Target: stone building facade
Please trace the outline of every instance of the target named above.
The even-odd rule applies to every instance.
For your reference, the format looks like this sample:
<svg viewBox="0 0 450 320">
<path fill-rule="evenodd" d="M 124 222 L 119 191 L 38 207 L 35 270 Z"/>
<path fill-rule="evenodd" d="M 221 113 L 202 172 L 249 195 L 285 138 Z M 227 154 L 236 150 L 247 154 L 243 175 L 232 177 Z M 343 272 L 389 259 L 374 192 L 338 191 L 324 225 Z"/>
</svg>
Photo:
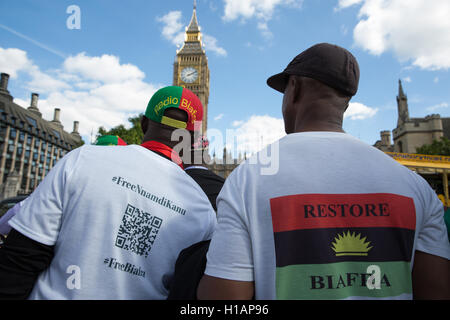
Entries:
<svg viewBox="0 0 450 320">
<path fill-rule="evenodd" d="M 401 81 L 399 79 L 399 92 L 397 98 L 398 119 L 396 128 L 392 130 L 393 143 L 392 144 L 390 131 L 381 131 L 380 135 L 382 139 L 375 142 L 374 146 L 383 151 L 388 152 L 411 153 L 417 153 L 416 149 L 426 144 L 431 144 L 434 140 L 438 140 L 442 137 L 450 138 L 450 118 L 441 118 L 439 114 L 433 114 L 429 115 L 424 118 L 411 118 L 409 114 L 407 95 L 404 93 Z"/>
<path fill-rule="evenodd" d="M 0 200 L 20 194 L 27 194 L 33 191 L 59 159 L 76 147 L 82 144 L 82 140 L 78 130 L 79 122 L 74 120 L 73 131 L 69 133 L 65 131 L 60 121 L 60 108 L 54 109 L 54 118 L 50 121 L 43 119 L 38 107 L 38 93 L 32 93 L 30 106 L 26 109 L 13 102 L 13 98 L 8 90 L 9 75 L 2 72 L 0 86 Z"/>
</svg>

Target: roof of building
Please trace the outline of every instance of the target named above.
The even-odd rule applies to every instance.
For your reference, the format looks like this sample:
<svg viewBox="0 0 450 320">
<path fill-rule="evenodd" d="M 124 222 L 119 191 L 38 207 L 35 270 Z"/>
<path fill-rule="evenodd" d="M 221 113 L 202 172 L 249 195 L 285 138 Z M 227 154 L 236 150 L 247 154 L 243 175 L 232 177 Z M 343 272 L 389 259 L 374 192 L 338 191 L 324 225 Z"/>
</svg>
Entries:
<svg viewBox="0 0 450 320">
<path fill-rule="evenodd" d="M 0 118 L 0 122 L 5 122 L 23 131 L 28 132 L 45 140 L 60 146 L 65 149 L 70 149 L 80 143 L 81 139 L 80 135 L 77 133 L 67 133 L 58 122 L 49 121 L 44 119 L 35 112 L 26 109 L 18 105 L 12 101 L 5 94 L 0 94 L 0 113 L 8 114 L 6 119 Z M 68 143 L 70 147 L 66 145 Z"/>
</svg>

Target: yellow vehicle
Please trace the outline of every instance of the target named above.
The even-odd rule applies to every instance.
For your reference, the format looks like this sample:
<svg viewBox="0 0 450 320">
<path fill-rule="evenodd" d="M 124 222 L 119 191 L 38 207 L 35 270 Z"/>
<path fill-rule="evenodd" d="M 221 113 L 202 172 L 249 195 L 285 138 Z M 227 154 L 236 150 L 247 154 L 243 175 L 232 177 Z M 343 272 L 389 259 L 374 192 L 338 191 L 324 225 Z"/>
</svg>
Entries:
<svg viewBox="0 0 450 320">
<path fill-rule="evenodd" d="M 450 157 L 437 155 L 427 155 L 415 154 L 401 153 L 385 152 L 390 156 L 403 165 L 421 175 L 424 179 L 428 181 L 431 186 L 436 192 L 446 208 L 450 206 L 449 195 L 448 174 L 450 171 Z"/>
</svg>

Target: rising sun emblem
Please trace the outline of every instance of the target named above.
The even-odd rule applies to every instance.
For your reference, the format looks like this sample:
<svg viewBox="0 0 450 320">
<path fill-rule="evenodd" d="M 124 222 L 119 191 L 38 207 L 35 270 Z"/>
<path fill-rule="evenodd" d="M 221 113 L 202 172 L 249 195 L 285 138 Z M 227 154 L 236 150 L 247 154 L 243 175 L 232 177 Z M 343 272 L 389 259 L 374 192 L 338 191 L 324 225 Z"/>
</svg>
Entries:
<svg viewBox="0 0 450 320">
<path fill-rule="evenodd" d="M 355 235 L 355 231 L 351 234 L 348 230 L 347 233 L 339 234 L 337 236 L 332 243 L 332 249 L 336 254 L 336 256 L 367 256 L 369 250 L 374 247 L 369 247 L 370 242 L 365 242 L 366 238 L 367 237 L 361 238 L 361 234 Z"/>
</svg>

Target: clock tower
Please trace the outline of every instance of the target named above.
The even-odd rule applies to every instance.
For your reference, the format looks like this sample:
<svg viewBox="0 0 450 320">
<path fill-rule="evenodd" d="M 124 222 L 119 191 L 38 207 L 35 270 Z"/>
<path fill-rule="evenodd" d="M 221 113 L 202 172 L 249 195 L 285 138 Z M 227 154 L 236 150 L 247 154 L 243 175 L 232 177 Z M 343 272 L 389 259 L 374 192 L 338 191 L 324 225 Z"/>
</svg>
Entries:
<svg viewBox="0 0 450 320">
<path fill-rule="evenodd" d="M 197 20 L 196 9 L 196 1 L 194 0 L 193 14 L 189 25 L 185 31 L 185 41 L 182 47 L 177 52 L 174 64 L 173 81 L 173 85 L 184 87 L 190 90 L 198 96 L 202 103 L 204 111 L 202 126 L 202 131 L 205 135 L 207 127 L 208 103 L 209 98 L 210 76 L 208 65 L 208 61 L 202 45 L 202 34 Z"/>
</svg>

